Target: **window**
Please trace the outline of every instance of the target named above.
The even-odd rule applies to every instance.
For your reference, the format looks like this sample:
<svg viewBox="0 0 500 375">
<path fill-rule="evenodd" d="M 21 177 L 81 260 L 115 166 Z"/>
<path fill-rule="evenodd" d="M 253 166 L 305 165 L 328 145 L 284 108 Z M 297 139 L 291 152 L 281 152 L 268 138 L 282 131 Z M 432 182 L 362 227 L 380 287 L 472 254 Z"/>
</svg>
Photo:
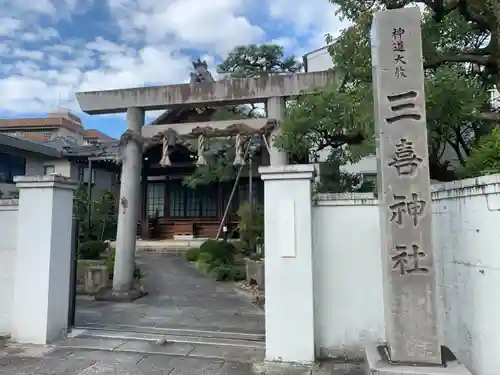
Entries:
<svg viewBox="0 0 500 375">
<path fill-rule="evenodd" d="M 236 215 L 237 212 L 240 205 L 244 203 L 249 201 L 249 178 L 244 178 L 239 180 L 236 190 L 231 202 L 231 206 L 229 212 L 230 215 Z M 264 197 L 263 182 L 262 180 L 255 178 L 252 180 L 253 202 L 255 204 L 263 204 Z M 225 210 L 228 203 L 230 195 L 234 185 L 234 181 L 224 183 L 222 191 L 223 195 L 223 210 Z"/>
<path fill-rule="evenodd" d="M 89 172 L 89 168 L 86 166 L 79 166 L 78 175 L 79 182 L 83 183 L 87 183 L 89 182 L 89 178 L 88 176 Z M 90 183 L 94 184 L 96 180 L 96 169 L 92 169 L 92 182 Z"/>
<path fill-rule="evenodd" d="M 152 183 L 154 184 L 149 183 L 147 186 L 148 190 L 147 195 L 147 207 L 148 217 L 151 218 L 155 217 L 157 212 L 159 217 L 164 217 L 165 195 L 165 183 Z"/>
<path fill-rule="evenodd" d="M 44 168 L 44 175 L 50 175 L 55 173 L 55 166 L 53 165 L 45 165 Z"/>
<path fill-rule="evenodd" d="M 217 189 L 216 185 L 205 186 L 195 189 L 182 185 L 181 181 L 168 181 L 168 216 L 175 218 L 217 218 L 217 212 L 218 202 L 217 195 Z"/>
<path fill-rule="evenodd" d="M 184 206 L 185 200 L 185 188 L 180 182 L 176 181 L 167 181 L 168 187 L 168 217 L 186 217 L 185 210 L 185 204 Z"/>
<path fill-rule="evenodd" d="M 199 190 L 200 198 L 201 210 L 200 217 L 206 218 L 210 218 L 217 217 L 218 204 L 217 193 L 217 188 L 215 184 Z"/>
<path fill-rule="evenodd" d="M 0 153 L 0 182 L 5 182 L 12 183 L 15 176 L 21 176 L 25 175 L 26 169 L 26 161 L 23 157 L 13 156 L 8 154 Z"/>
</svg>

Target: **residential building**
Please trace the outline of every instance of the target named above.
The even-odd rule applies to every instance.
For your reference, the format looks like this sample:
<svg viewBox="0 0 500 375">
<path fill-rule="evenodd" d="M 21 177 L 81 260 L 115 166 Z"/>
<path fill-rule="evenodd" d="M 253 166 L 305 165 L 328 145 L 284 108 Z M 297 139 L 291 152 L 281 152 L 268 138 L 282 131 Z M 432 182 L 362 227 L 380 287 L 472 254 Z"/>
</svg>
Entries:
<svg viewBox="0 0 500 375">
<path fill-rule="evenodd" d="M 59 163 L 63 158 L 60 152 L 52 147 L 0 134 L 0 197 L 6 198 L 11 197 L 16 195 L 17 191 L 14 181 L 15 176 L 43 174 L 46 169 L 46 163 Z"/>
<path fill-rule="evenodd" d="M 321 71 L 333 68 L 332 58 L 328 50 L 329 45 L 322 47 L 310 52 L 303 55 L 303 65 L 305 72 L 310 72 Z"/>
<path fill-rule="evenodd" d="M 116 185 L 119 168 L 116 163 L 97 161 L 92 162 L 91 158 L 79 157 L 75 158 L 74 154 L 76 150 L 82 151 L 84 156 L 87 149 L 91 150 L 101 143 L 117 142 L 117 140 L 93 129 L 84 129 L 81 119 L 67 110 L 61 110 L 49 113 L 47 117 L 0 119 L 0 135 L 5 143 L 17 145 L 21 148 L 17 151 L 21 151 L 23 147 L 41 147 L 45 150 L 52 150 L 46 152 L 27 155 L 22 161 L 15 156 L 16 146 L 10 148 L 11 153 L 4 157 L 5 172 L 4 183 L 10 187 L 4 186 L 4 190 L 15 191 L 15 186 L 12 182 L 12 176 L 19 174 L 32 175 L 46 175 L 56 173 L 81 182 L 85 184 L 89 182 L 89 172 L 92 177 L 92 193 L 94 197 Z M 24 162 L 24 173 L 21 166 Z M 93 164 L 93 169 L 88 167 Z"/>
</svg>

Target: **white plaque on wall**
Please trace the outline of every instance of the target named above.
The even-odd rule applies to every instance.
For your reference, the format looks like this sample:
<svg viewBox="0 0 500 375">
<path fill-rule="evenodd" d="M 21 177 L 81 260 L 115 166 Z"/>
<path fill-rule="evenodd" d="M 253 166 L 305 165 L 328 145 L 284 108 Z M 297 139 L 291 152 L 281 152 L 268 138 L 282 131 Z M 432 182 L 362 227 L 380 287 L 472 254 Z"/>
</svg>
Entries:
<svg viewBox="0 0 500 375">
<path fill-rule="evenodd" d="M 282 258 L 296 258 L 296 230 L 295 223 L 296 225 L 295 212 L 295 201 L 293 200 L 291 201 L 284 201 L 280 206 L 280 216 L 281 220 L 277 224 L 279 232 L 280 230 L 279 237 L 281 241 L 279 245 L 280 253 Z"/>
</svg>

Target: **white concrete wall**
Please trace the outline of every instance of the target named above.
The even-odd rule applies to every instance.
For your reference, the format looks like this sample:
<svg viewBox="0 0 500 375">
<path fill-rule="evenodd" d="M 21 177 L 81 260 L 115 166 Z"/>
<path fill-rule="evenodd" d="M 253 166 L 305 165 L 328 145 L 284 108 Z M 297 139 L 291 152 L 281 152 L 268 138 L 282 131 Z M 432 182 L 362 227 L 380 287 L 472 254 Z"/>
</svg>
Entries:
<svg viewBox="0 0 500 375">
<path fill-rule="evenodd" d="M 374 340 L 383 339 L 385 334 L 384 317 L 382 302 L 382 284 L 378 213 L 377 203 L 372 194 L 323 195 L 313 208 L 313 250 L 314 286 L 316 329 L 315 334 L 317 355 L 331 357 L 362 357 L 363 343 L 365 339 Z"/>
<path fill-rule="evenodd" d="M 9 334 L 11 323 L 11 311 L 13 295 L 13 283 L 14 275 L 13 271 L 15 263 L 16 253 L 17 218 L 18 216 L 18 200 L 0 199 L 0 336 Z"/>
<path fill-rule="evenodd" d="M 441 304 L 443 323 L 443 342 L 464 362 L 474 375 L 495 375 L 499 373 L 500 365 L 500 297 L 500 232 L 499 228 L 500 218 L 500 175 L 494 175 L 437 185 L 433 198 L 434 234 L 439 285 L 442 299 Z"/>
<path fill-rule="evenodd" d="M 500 289 L 500 235 L 500 174 L 442 184 L 433 186 L 434 245 L 436 250 L 436 262 L 440 300 L 442 340 L 475 375 L 497 375 L 500 368 L 500 322 L 500 298 L 497 294 Z M 384 332 L 381 263 L 377 201 L 365 194 L 322 196 L 313 206 L 313 238 L 314 290 L 316 318 L 316 352 L 332 356 L 345 355 L 352 357 L 359 356 L 365 340 L 384 339 Z"/>
</svg>

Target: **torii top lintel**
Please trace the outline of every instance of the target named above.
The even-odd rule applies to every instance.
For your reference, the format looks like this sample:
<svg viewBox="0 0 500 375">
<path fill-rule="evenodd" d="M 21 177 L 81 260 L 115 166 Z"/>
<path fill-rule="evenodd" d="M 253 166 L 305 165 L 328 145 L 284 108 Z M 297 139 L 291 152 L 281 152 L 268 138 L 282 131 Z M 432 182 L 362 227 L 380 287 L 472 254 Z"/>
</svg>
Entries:
<svg viewBox="0 0 500 375">
<path fill-rule="evenodd" d="M 262 102 L 271 97 L 288 97 L 297 95 L 301 93 L 310 93 L 326 86 L 335 80 L 335 72 L 331 70 L 320 72 L 274 75 L 255 78 L 223 80 L 213 83 L 209 82 L 197 83 L 196 85 L 184 84 L 144 87 L 124 89 L 84 92 L 75 93 L 77 100 L 83 112 L 90 114 L 105 114 L 126 112 L 128 108 L 142 108 L 146 110 L 172 109 L 177 107 L 217 106 L 258 102 Z"/>
</svg>

